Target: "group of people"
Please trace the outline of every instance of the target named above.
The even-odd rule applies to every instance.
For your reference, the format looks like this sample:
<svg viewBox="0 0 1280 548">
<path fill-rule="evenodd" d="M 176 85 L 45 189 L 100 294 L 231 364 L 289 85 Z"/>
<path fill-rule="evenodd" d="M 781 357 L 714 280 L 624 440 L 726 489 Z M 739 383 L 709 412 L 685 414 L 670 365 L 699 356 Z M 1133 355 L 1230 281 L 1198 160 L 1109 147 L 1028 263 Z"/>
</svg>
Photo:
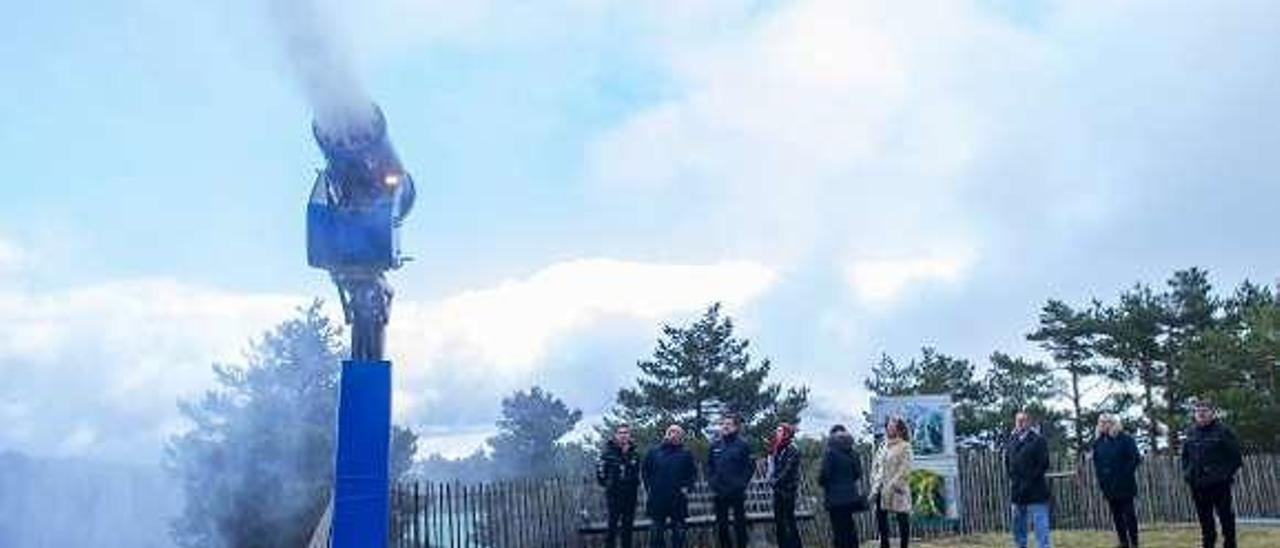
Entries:
<svg viewBox="0 0 1280 548">
<path fill-rule="evenodd" d="M 694 456 L 684 444 L 684 429 L 677 424 L 667 427 L 662 442 L 641 456 L 632 439 L 629 425 L 616 425 L 613 437 L 606 444 L 597 463 L 596 477 L 605 492 L 607 512 L 605 547 L 632 547 L 632 531 L 640 485 L 647 489 L 646 511 L 651 521 L 650 546 L 681 548 L 684 543 L 689 491 L 697 481 L 698 471 Z M 889 515 L 896 519 L 901 546 L 906 547 L 910 536 L 911 493 L 907 479 L 911 470 L 912 454 L 907 423 L 896 417 L 886 424 L 886 440 L 874 460 L 870 498 L 861 488 L 864 473 L 853 446 L 853 437 L 843 425 L 832 426 L 819 477 L 832 526 L 833 545 L 839 548 L 860 546 L 853 515 L 875 506 L 882 547 L 889 547 Z M 747 548 L 749 540 L 746 507 L 748 488 L 758 469 L 750 444 L 741 437 L 741 418 L 728 414 L 721 420 L 719 435 L 710 448 L 705 463 L 706 481 L 712 495 L 717 543 L 722 548 Z M 793 443 L 797 429 L 785 423 L 778 425 L 770 441 L 763 471 L 770 487 L 775 537 L 778 548 L 801 548 L 801 537 L 796 515 L 801 471 L 801 454 Z"/>
<path fill-rule="evenodd" d="M 836 548 L 853 548 L 860 545 L 854 515 L 873 510 L 881 548 L 890 548 L 890 538 L 896 534 L 900 548 L 909 547 L 913 501 L 909 480 L 914 462 L 909 424 L 900 417 L 889 417 L 884 426 L 884 440 L 875 452 L 870 481 L 863 490 L 863 469 L 850 432 L 841 424 L 831 427 L 818 476 L 831 526 L 831 544 Z M 642 457 L 631 438 L 629 426 L 619 424 L 600 455 L 596 478 L 605 489 L 608 519 L 605 546 L 632 548 L 632 530 L 640 485 L 647 490 L 646 510 L 651 520 L 650 547 L 683 547 L 689 492 L 699 477 L 696 459 L 684 444 L 684 430 L 678 425 L 669 425 L 661 442 Z M 1194 406 L 1194 423 L 1185 434 L 1181 448 L 1181 468 L 1195 504 L 1204 548 L 1214 548 L 1220 526 L 1225 548 L 1236 548 L 1236 533 L 1231 490 L 1243 460 L 1235 434 L 1217 418 L 1211 403 L 1202 400 Z M 1027 548 L 1031 530 L 1039 548 L 1051 548 L 1050 525 L 1049 447 L 1028 413 L 1019 412 L 1004 450 L 1004 465 L 1009 482 L 1013 542 L 1017 548 Z M 720 548 L 745 548 L 748 544 L 747 489 L 758 468 L 749 443 L 741 437 L 741 419 L 729 414 L 721 420 L 719 435 L 712 445 L 705 462 L 706 481 L 712 495 L 717 543 Z M 1102 494 L 1108 504 L 1120 548 L 1139 547 L 1136 473 L 1142 458 L 1134 438 L 1125 432 L 1118 416 L 1103 414 L 1098 421 L 1090 456 Z M 796 514 L 802 457 L 793 443 L 797 430 L 790 424 L 779 424 L 770 441 L 763 472 L 771 489 L 775 536 L 778 548 L 800 548 L 801 540 Z"/>
<path fill-rule="evenodd" d="M 1200 400 L 1193 406 L 1193 423 L 1183 436 L 1180 457 L 1182 475 L 1192 495 L 1200 527 L 1203 548 L 1215 548 L 1220 524 L 1224 548 L 1236 548 L 1237 543 L 1231 490 L 1243 462 L 1241 450 L 1233 432 L 1217 418 L 1215 409 L 1208 400 Z M 1033 526 L 1038 548 L 1051 547 L 1049 504 L 1051 495 L 1047 478 L 1049 463 L 1048 443 L 1033 426 L 1029 413 L 1018 413 L 1015 418 L 1015 427 L 1004 454 L 1012 502 L 1012 533 L 1016 548 L 1028 548 L 1028 523 Z M 1139 531 L 1135 500 L 1138 493 L 1136 473 L 1142 457 L 1134 438 L 1125 432 L 1120 417 L 1103 413 L 1098 419 L 1095 435 L 1090 448 L 1092 463 L 1101 493 L 1108 505 L 1119 548 L 1138 548 Z"/>
<path fill-rule="evenodd" d="M 694 456 L 684 444 L 684 429 L 674 424 L 666 429 L 662 442 L 648 451 L 642 459 L 632 439 L 629 425 L 615 426 L 614 436 L 603 449 L 597 467 L 597 480 L 605 489 L 607 508 L 606 547 L 615 548 L 620 539 L 622 546 L 630 548 L 639 487 L 643 484 L 647 493 L 646 510 L 651 520 L 650 546 L 663 547 L 669 538 L 672 548 L 681 548 L 684 543 L 689 491 L 695 484 L 698 474 Z M 746 548 L 748 540 L 746 502 L 747 488 L 757 472 L 750 445 L 740 436 L 741 420 L 730 414 L 722 419 L 718 438 L 711 447 L 705 466 L 708 485 L 714 495 L 713 503 L 720 546 Z M 780 548 L 800 547 L 800 538 L 795 512 L 800 476 L 800 455 L 792 444 L 796 430 L 790 424 L 780 424 L 770 445 L 767 473 L 772 487 L 775 528 Z"/>
</svg>

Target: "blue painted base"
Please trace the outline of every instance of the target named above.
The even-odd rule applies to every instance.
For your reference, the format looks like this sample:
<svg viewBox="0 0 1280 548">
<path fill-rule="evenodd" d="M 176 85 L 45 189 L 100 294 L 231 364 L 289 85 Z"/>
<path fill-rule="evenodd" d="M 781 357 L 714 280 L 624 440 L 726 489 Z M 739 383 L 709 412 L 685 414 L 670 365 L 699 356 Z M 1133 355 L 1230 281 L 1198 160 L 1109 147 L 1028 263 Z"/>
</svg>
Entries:
<svg viewBox="0 0 1280 548">
<path fill-rule="evenodd" d="M 391 423 L 391 363 L 387 361 L 344 361 L 341 374 L 331 547 L 336 548 L 385 548 L 389 537 L 389 458 Z"/>
</svg>

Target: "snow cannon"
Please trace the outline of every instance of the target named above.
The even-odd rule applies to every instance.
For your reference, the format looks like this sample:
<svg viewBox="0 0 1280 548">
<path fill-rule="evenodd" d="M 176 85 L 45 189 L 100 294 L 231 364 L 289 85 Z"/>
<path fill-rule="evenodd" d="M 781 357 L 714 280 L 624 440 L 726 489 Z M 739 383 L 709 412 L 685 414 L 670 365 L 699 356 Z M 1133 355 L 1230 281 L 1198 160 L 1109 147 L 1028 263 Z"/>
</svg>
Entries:
<svg viewBox="0 0 1280 548">
<path fill-rule="evenodd" d="M 347 323 L 352 327 L 352 359 L 382 359 L 383 334 L 390 307 L 391 291 L 383 276 L 386 271 L 399 268 L 407 259 L 401 254 L 398 235 L 401 223 L 411 210 L 415 196 L 414 181 L 402 165 L 389 139 L 385 119 L 380 109 L 374 106 L 371 119 L 336 130 L 312 123 L 312 132 L 326 160 L 326 167 L 318 172 L 307 207 L 307 258 L 310 266 L 329 271 L 337 287 Z"/>
<path fill-rule="evenodd" d="M 311 266 L 332 271 L 392 270 L 399 267 L 404 260 L 399 253 L 397 235 L 399 225 L 412 208 L 415 192 L 412 178 L 403 167 L 388 137 L 385 118 L 380 109 L 374 107 L 372 120 L 335 132 L 313 123 L 312 132 L 328 164 L 318 173 L 308 207 L 308 261 Z"/>
<path fill-rule="evenodd" d="M 340 379 L 330 545 L 334 548 L 385 548 L 389 537 L 389 465 L 391 418 L 391 362 L 384 358 L 385 334 L 393 293 L 384 273 L 399 268 L 406 259 L 400 252 L 398 232 L 412 206 L 415 194 L 413 180 L 401 164 L 391 144 L 382 112 L 375 105 L 369 118 L 338 127 L 313 123 L 313 134 L 327 162 L 316 178 L 306 210 L 307 258 L 310 266 L 326 270 L 336 285 L 347 324 L 351 329 L 350 359 L 343 361 Z"/>
</svg>

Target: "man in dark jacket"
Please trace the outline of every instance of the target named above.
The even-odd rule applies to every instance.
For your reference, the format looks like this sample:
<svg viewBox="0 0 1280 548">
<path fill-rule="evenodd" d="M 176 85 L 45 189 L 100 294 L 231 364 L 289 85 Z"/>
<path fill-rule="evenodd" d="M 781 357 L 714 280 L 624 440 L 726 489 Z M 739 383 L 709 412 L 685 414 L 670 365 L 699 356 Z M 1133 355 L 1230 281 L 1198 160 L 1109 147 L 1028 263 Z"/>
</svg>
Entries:
<svg viewBox="0 0 1280 548">
<path fill-rule="evenodd" d="M 1186 432 L 1181 453 L 1182 475 L 1191 488 L 1202 532 L 1202 543 L 1205 548 L 1212 548 L 1216 541 L 1214 517 L 1215 511 L 1221 526 L 1225 548 L 1235 548 L 1237 544 L 1231 489 L 1237 472 L 1242 465 L 1242 456 L 1237 439 L 1233 432 L 1216 418 L 1216 413 L 1209 401 L 1199 400 L 1194 407 L 1194 425 Z"/>
<path fill-rule="evenodd" d="M 1108 503 L 1119 542 L 1120 548 L 1138 548 L 1138 526 L 1134 503 L 1137 491 L 1135 473 L 1142 459 L 1134 439 L 1125 432 L 1119 418 L 1109 414 L 1102 414 L 1098 420 L 1095 439 L 1092 445 L 1093 464 L 1100 488 Z"/>
<path fill-rule="evenodd" d="M 672 424 L 667 429 L 662 443 L 648 452 L 642 464 L 642 477 L 647 493 L 647 511 L 652 521 L 650 548 L 665 548 L 667 531 L 670 531 L 671 548 L 683 548 L 685 521 L 687 514 L 687 490 L 693 486 L 697 478 L 696 464 L 692 455 L 683 443 L 684 430 L 680 426 Z"/>
<path fill-rule="evenodd" d="M 615 548 L 620 537 L 623 548 L 632 548 L 632 534 L 639 481 L 639 459 L 638 452 L 632 442 L 629 424 L 621 424 L 615 427 L 614 436 L 605 446 L 597 463 L 596 476 L 598 482 L 605 490 L 607 513 L 607 529 L 605 544 L 606 548 Z"/>
<path fill-rule="evenodd" d="M 769 461 L 769 477 L 771 486 L 776 540 L 779 548 L 801 548 L 801 539 L 796 518 L 801 456 L 793 442 L 796 430 L 793 426 L 787 423 L 782 423 L 777 427 L 771 446 Z"/>
<path fill-rule="evenodd" d="M 720 436 L 712 445 L 708 454 L 707 465 L 708 482 L 713 495 L 717 539 L 720 548 L 746 548 L 749 541 L 745 508 L 746 491 L 755 471 L 749 444 L 739 436 L 741 424 L 739 417 L 730 414 L 721 419 Z M 734 537 L 731 541 L 729 523 L 732 510 L 734 525 Z"/>
<path fill-rule="evenodd" d="M 1032 427 L 1030 414 L 1020 411 L 1015 417 L 1015 428 L 1005 449 L 1005 465 L 1010 484 L 1012 508 L 1012 531 L 1016 548 L 1027 548 L 1028 538 L 1027 525 L 1028 519 L 1033 520 L 1038 548 L 1050 548 L 1048 503 L 1051 496 L 1046 475 L 1049 465 L 1047 441 Z"/>
<path fill-rule="evenodd" d="M 832 540 L 832 547 L 837 548 L 856 548 L 859 544 L 854 514 L 867 509 L 867 501 L 859 491 L 859 484 L 862 480 L 863 471 L 859 457 L 853 452 L 853 437 L 843 425 L 836 425 L 831 429 L 818 480 L 819 485 L 823 488 L 825 506 L 830 516 Z"/>
</svg>

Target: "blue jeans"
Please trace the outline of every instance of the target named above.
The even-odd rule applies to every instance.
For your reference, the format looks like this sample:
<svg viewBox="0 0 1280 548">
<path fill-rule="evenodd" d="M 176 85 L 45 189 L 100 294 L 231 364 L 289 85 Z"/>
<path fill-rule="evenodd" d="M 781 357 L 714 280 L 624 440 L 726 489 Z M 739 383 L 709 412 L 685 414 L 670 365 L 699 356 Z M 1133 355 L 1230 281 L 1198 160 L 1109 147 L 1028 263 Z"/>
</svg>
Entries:
<svg viewBox="0 0 1280 548">
<path fill-rule="evenodd" d="M 1051 546 L 1050 540 L 1049 509 L 1047 503 L 1038 503 L 1022 505 L 1016 504 L 1012 505 L 1012 530 L 1016 548 L 1028 548 L 1028 535 L 1027 526 L 1029 517 L 1033 522 L 1036 536 L 1036 544 L 1038 548 L 1047 548 Z"/>
</svg>

